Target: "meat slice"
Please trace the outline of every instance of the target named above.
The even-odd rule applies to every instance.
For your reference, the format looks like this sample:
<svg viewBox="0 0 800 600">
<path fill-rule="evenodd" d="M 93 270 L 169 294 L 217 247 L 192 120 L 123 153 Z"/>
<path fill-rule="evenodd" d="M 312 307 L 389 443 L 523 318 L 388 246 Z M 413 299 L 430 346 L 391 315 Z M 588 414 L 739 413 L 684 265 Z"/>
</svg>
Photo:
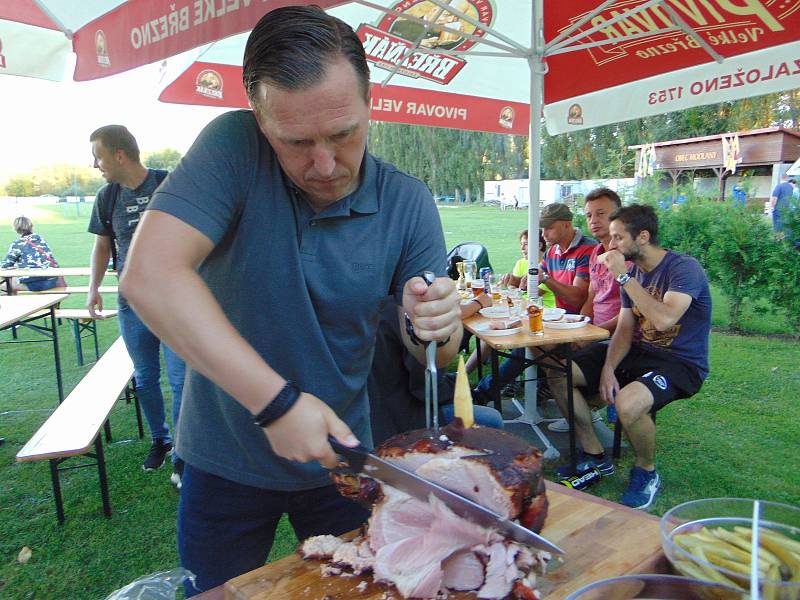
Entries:
<svg viewBox="0 0 800 600">
<path fill-rule="evenodd" d="M 394 583 L 404 597 L 425 598 L 434 597 L 442 587 L 443 572 L 442 563 L 454 553 L 480 545 L 488 544 L 491 540 L 498 537 L 495 533 L 456 516 L 438 499 L 432 497 L 428 500 L 432 510 L 432 518 L 428 530 L 421 535 L 414 535 L 382 547 L 376 552 L 375 574 L 377 578 Z"/>
<path fill-rule="evenodd" d="M 442 565 L 443 572 L 442 583 L 443 587 L 457 591 L 467 591 L 476 590 L 483 585 L 485 576 L 485 569 L 484 562 L 475 551 L 470 550 L 456 553 L 446 559 Z"/>
</svg>

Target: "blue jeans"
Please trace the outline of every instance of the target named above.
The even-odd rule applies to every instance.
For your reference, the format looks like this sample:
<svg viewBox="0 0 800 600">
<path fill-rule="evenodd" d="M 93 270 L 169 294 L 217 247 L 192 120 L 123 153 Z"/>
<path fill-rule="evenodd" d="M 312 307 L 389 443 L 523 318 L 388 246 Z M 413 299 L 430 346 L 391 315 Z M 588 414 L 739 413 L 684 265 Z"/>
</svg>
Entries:
<svg viewBox="0 0 800 600">
<path fill-rule="evenodd" d="M 370 511 L 340 495 L 333 485 L 307 490 L 290 492 L 267 490 L 237 483 L 208 473 L 186 464 L 183 476 L 177 523 L 177 539 L 181 565 L 196 574 L 196 590 L 188 580 L 185 587 L 187 597 L 220 585 L 232 578 L 264 565 L 272 546 L 277 525 L 282 515 L 286 512 L 299 540 L 322 534 L 340 535 L 357 528 L 367 520 Z"/>
<path fill-rule="evenodd" d="M 502 414 L 493 408 L 486 406 L 475 405 L 473 408 L 474 412 L 474 420 L 477 425 L 499 429 L 504 429 Z M 449 404 L 441 407 L 439 412 L 442 423 L 447 424 L 453 420 L 454 416 L 454 405 Z"/>
<path fill-rule="evenodd" d="M 505 385 L 511 382 L 525 370 L 525 364 L 523 360 L 525 356 L 525 348 L 518 348 L 511 351 L 511 357 L 504 361 L 499 366 L 499 370 L 498 374 L 499 378 L 498 384 L 501 389 Z M 491 374 L 483 377 L 475 388 L 477 394 L 481 396 L 487 401 L 489 400 L 489 393 L 493 379 Z"/>
<path fill-rule="evenodd" d="M 152 438 L 171 442 L 170 432 L 166 420 L 164 401 L 160 383 L 160 349 L 163 345 L 167 376 L 172 392 L 172 416 L 173 428 L 177 423 L 181 401 L 185 372 L 185 362 L 163 343 L 150 331 L 124 299 L 120 298 L 118 304 L 118 317 L 120 331 L 134 365 L 135 373 L 136 393 L 148 424 Z"/>
</svg>

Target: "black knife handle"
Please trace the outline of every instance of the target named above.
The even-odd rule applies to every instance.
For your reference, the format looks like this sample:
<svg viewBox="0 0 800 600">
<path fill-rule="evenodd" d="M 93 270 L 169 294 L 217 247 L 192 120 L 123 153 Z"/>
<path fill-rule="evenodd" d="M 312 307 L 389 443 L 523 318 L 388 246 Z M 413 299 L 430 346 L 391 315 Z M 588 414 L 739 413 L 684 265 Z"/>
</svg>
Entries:
<svg viewBox="0 0 800 600">
<path fill-rule="evenodd" d="M 357 473 L 362 471 L 370 450 L 360 444 L 355 447 L 349 447 L 342 444 L 333 436 L 329 434 L 328 440 L 334 451 L 346 459 L 351 470 Z"/>
</svg>

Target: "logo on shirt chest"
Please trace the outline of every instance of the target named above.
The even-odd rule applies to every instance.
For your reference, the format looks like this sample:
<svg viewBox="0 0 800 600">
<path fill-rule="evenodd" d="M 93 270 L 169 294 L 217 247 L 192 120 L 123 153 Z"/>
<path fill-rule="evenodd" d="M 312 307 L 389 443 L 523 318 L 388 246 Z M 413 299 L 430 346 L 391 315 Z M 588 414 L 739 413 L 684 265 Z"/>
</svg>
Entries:
<svg viewBox="0 0 800 600">
<path fill-rule="evenodd" d="M 576 269 L 576 262 L 575 258 L 568 258 L 565 264 L 565 270 L 570 271 L 575 271 Z"/>
</svg>

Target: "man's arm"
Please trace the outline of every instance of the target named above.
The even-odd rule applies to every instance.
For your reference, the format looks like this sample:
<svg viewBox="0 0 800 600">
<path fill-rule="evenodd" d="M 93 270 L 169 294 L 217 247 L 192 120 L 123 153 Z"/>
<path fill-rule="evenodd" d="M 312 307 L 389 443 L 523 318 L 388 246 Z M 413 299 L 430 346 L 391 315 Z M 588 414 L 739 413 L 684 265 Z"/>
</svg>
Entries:
<svg viewBox="0 0 800 600">
<path fill-rule="evenodd" d="M 113 242 L 109 236 L 97 235 L 96 234 L 90 261 L 91 270 L 86 305 L 92 318 L 99 318 L 97 311 L 103 311 L 103 303 L 102 296 L 99 292 L 99 288 L 105 275 L 111 255 L 111 245 Z"/>
<path fill-rule="evenodd" d="M 588 294 L 589 284 L 588 278 L 576 277 L 573 281 L 573 285 L 569 285 L 558 282 L 551 276 L 546 279 L 544 283 L 556 296 L 561 298 L 566 303 L 575 306 L 583 306 L 586 300 Z"/>
<path fill-rule="evenodd" d="M 593 307 L 593 303 L 595 294 L 594 290 L 589 286 L 587 293 L 587 297 L 580 310 L 580 314 L 586 315 L 593 319 L 594 315 Z"/>
<path fill-rule="evenodd" d="M 620 387 L 615 375 L 615 370 L 630 350 L 636 322 L 635 318 L 630 308 L 622 308 L 617 319 L 617 325 L 610 342 L 605 361 L 601 374 L 599 388 L 600 395 L 606 404 L 613 404 L 615 396 Z"/>
<path fill-rule="evenodd" d="M 135 234 L 121 281 L 121 291 L 150 329 L 194 369 L 217 384 L 254 415 L 262 411 L 283 388 L 286 381 L 270 367 L 234 328 L 196 270 L 213 248 L 212 240 L 172 215 L 156 210 L 149 210 L 144 214 Z M 350 447 L 358 442 L 348 427 L 329 406 L 313 395 L 302 393 L 292 409 L 263 430 L 273 450 L 282 457 L 303 462 L 317 460 L 328 468 L 336 465 L 337 459 L 327 440 L 329 433 Z"/>
</svg>

